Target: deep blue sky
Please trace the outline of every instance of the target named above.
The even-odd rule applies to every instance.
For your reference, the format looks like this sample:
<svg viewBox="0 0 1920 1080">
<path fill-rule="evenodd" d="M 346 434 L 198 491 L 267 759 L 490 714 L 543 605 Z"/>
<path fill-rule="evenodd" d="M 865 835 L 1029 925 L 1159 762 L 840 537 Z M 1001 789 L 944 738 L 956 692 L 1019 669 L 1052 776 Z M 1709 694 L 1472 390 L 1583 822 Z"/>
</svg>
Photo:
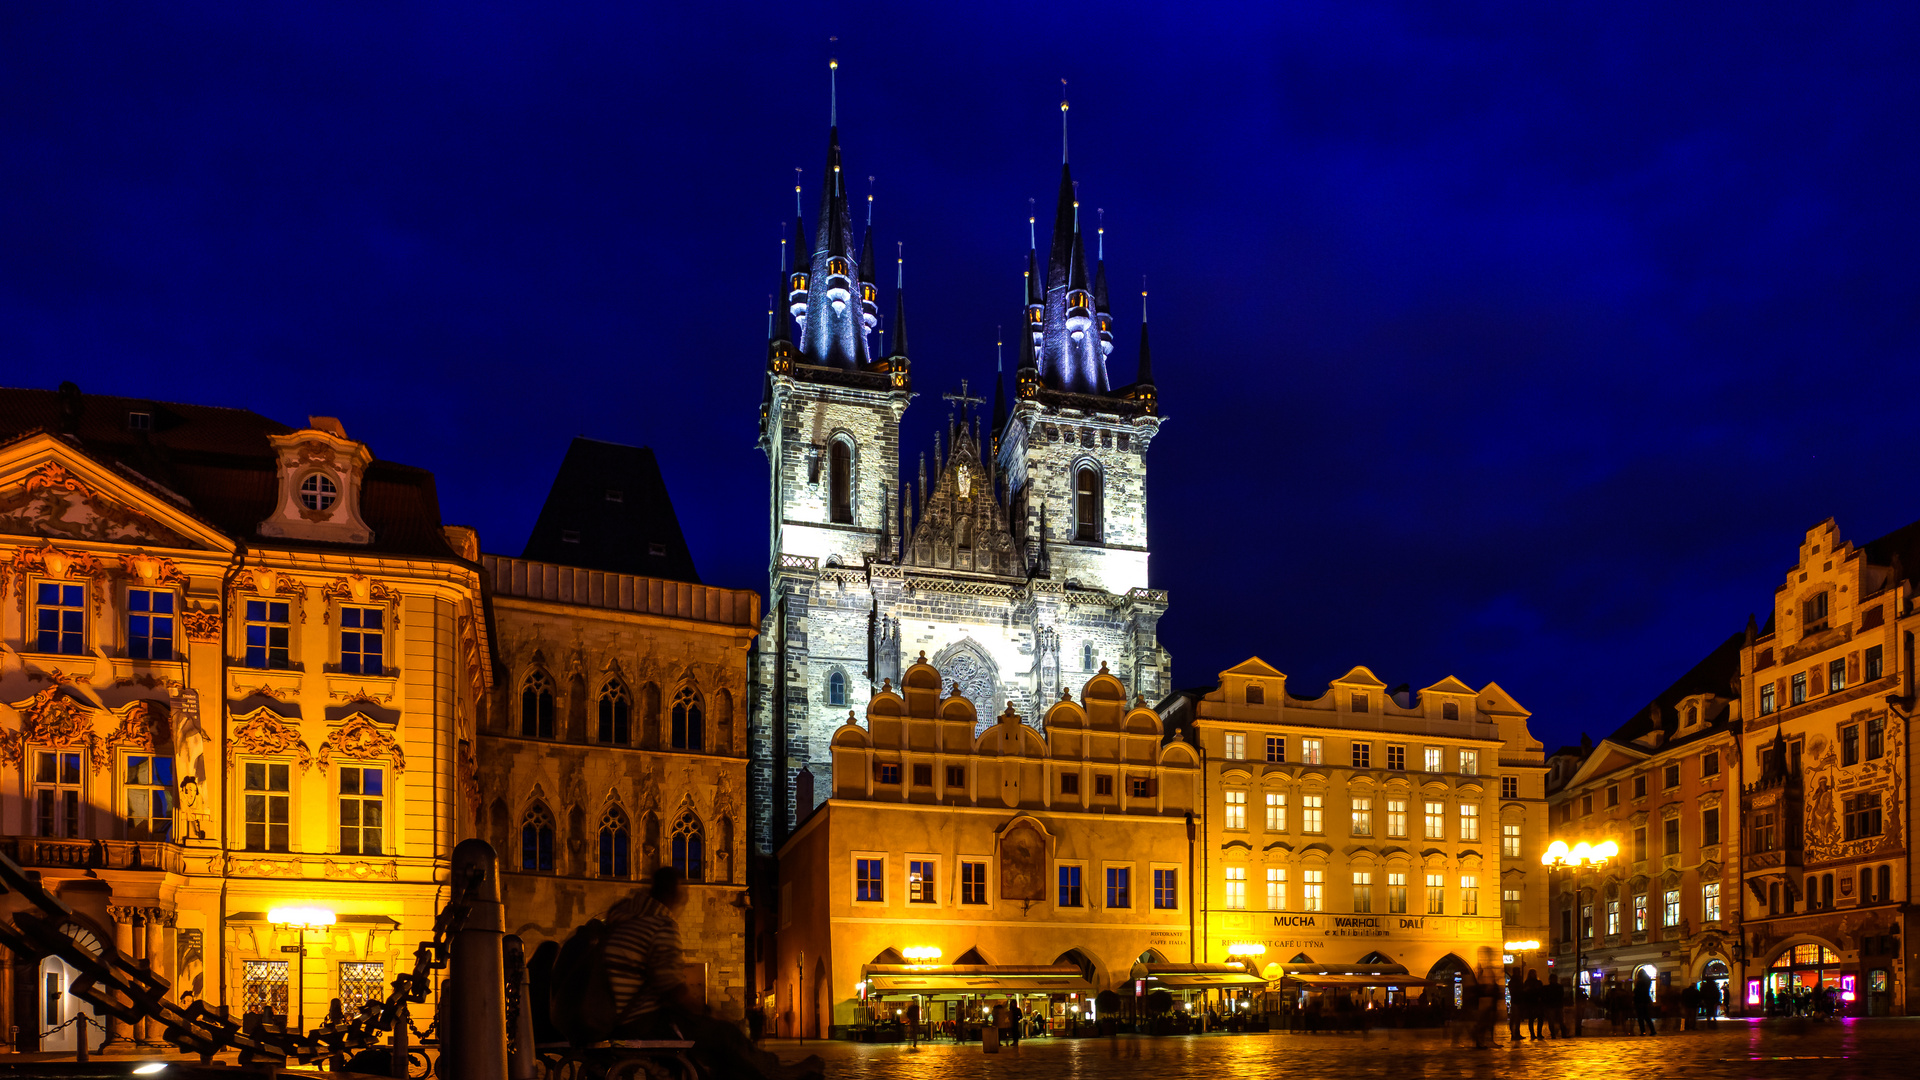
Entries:
<svg viewBox="0 0 1920 1080">
<path fill-rule="evenodd" d="M 1911 434 L 1920 331 L 1919 7 L 1912 4 L 1387 4 L 1346 1 L 1241 5 L 814 5 L 481 4 L 173 5 L 18 3 L 0 7 L 0 382 L 249 407 L 286 421 L 332 413 L 380 456 L 436 469 L 447 520 L 478 525 L 489 550 L 518 553 L 570 435 L 654 446 L 706 581 L 765 589 L 765 463 L 754 444 L 768 296 L 800 166 L 812 215 L 825 143 L 827 36 L 839 35 L 842 139 L 857 191 L 873 175 L 881 244 L 906 243 L 917 403 L 909 445 L 927 443 L 944 388 L 991 373 L 995 327 L 1016 319 L 1030 196 L 1046 211 L 1057 180 L 1059 78 L 1070 79 L 1075 170 L 1085 206 L 1105 208 L 1120 334 L 1113 379 L 1131 381 L 1139 274 L 1151 276 L 1157 378 L 1168 422 L 1150 454 L 1155 582 L 1174 596 L 1162 633 L 1184 685 L 1258 653 L 1311 690 L 1360 661 L 1391 683 L 1498 680 L 1530 708 L 1548 745 L 1609 730 L 1769 601 L 1806 527 L 1832 514 L 1860 542 L 1920 516 Z"/>
</svg>

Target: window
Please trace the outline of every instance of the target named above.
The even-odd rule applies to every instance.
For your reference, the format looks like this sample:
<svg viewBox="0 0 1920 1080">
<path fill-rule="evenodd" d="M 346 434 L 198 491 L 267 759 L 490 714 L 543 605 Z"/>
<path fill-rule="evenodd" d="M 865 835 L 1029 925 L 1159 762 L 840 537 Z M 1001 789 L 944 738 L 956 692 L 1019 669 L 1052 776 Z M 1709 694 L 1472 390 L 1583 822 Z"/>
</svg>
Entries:
<svg viewBox="0 0 1920 1080">
<path fill-rule="evenodd" d="M 545 804 L 535 801 L 526 811 L 521 832 L 521 869 L 530 872 L 551 873 L 555 868 L 555 825 L 553 816 Z"/>
<path fill-rule="evenodd" d="M 1095 670 L 1095 654 L 1092 642 L 1087 642 L 1082 645 L 1082 667 L 1090 672 Z"/>
<path fill-rule="evenodd" d="M 1395 771 L 1405 771 L 1406 749 L 1404 745 L 1388 744 L 1386 748 L 1386 768 Z"/>
<path fill-rule="evenodd" d="M 80 753 L 61 751 L 35 751 L 34 799 L 37 819 L 37 834 L 46 837 L 78 837 L 82 835 L 81 814 L 81 797 L 82 769 Z"/>
<path fill-rule="evenodd" d="M 1714 923 L 1721 920 L 1721 887 L 1719 882 L 1710 882 L 1702 885 L 1703 922 Z"/>
<path fill-rule="evenodd" d="M 1431 773 L 1438 773 L 1443 771 L 1443 748 L 1432 746 L 1424 748 L 1424 761 L 1425 771 Z"/>
<path fill-rule="evenodd" d="M 1621 901 L 1616 898 L 1606 900 L 1606 933 L 1610 936 L 1615 936 L 1621 933 Z"/>
<path fill-rule="evenodd" d="M 829 457 L 830 519 L 833 523 L 851 524 L 853 520 L 851 505 L 853 486 L 851 446 L 846 442 L 837 438 L 830 443 Z"/>
<path fill-rule="evenodd" d="M 1681 917 L 1680 906 L 1680 893 L 1678 889 L 1672 889 L 1664 891 L 1663 902 L 1663 920 L 1662 925 L 1670 927 L 1678 925 Z"/>
<path fill-rule="evenodd" d="M 1585 904 L 1580 906 L 1581 933 L 1583 938 L 1590 939 L 1594 936 L 1593 908 L 1591 904 Z"/>
<path fill-rule="evenodd" d="M 1875 894 L 1875 902 L 1884 902 L 1890 899 L 1890 865 L 1881 865 L 1876 869 L 1877 886 Z"/>
<path fill-rule="evenodd" d="M 1751 819 L 1752 849 L 1756 852 L 1763 852 L 1775 850 L 1775 837 L 1774 815 L 1771 811 L 1754 813 Z"/>
<path fill-rule="evenodd" d="M 1077 773 L 1063 773 L 1059 776 L 1061 795 L 1077 795 L 1079 791 L 1079 782 L 1080 778 Z M 1244 821 L 1244 806 L 1242 806 L 1242 818 Z M 1228 800 L 1231 804 L 1232 797 L 1230 792 Z M 1244 803 L 1244 793 L 1241 797 Z"/>
<path fill-rule="evenodd" d="M 1521 858 L 1522 832 L 1522 826 L 1518 824 L 1502 824 L 1502 858 Z"/>
<path fill-rule="evenodd" d="M 535 670 L 526 677 L 521 696 L 521 734 L 526 737 L 553 738 L 555 734 L 555 699 L 552 679 L 543 671 Z"/>
<path fill-rule="evenodd" d="M 1797 672 L 1792 676 L 1791 683 L 1790 700 L 1791 704 L 1796 705 L 1804 703 L 1807 699 L 1808 693 L 1807 676 L 1806 672 Z"/>
<path fill-rule="evenodd" d="M 383 819 L 383 769 L 376 767 L 341 767 L 339 812 L 341 833 L 340 849 L 341 853 L 376 855 L 382 853 Z"/>
<path fill-rule="evenodd" d="M 1095 775 L 1094 780 L 1094 794 L 1098 797 L 1111 797 L 1113 793 L 1113 777 L 1109 775 Z"/>
<path fill-rule="evenodd" d="M 1315 794 L 1302 795 L 1302 826 L 1305 833 L 1318 834 L 1323 832 L 1322 808 L 1323 796 Z"/>
<path fill-rule="evenodd" d="M 1351 692 L 1350 697 L 1350 708 L 1353 713 L 1367 713 L 1369 709 L 1368 695 L 1362 692 Z"/>
<path fill-rule="evenodd" d="M 1841 754 L 1841 765 L 1846 766 L 1857 764 L 1860 758 L 1859 724 L 1849 724 L 1841 727 L 1840 732 Z"/>
<path fill-rule="evenodd" d="M 900 781 L 900 767 L 898 763 L 883 762 L 875 764 L 876 782 L 885 785 L 898 785 Z"/>
<path fill-rule="evenodd" d="M 1131 908 L 1130 876 L 1130 867 L 1108 867 L 1105 872 L 1106 884 L 1106 907 L 1110 909 L 1124 909 Z"/>
<path fill-rule="evenodd" d="M 1875 717 L 1867 721 L 1865 726 L 1866 734 L 1866 748 L 1865 757 L 1869 760 L 1876 760 L 1884 755 L 1884 739 L 1885 717 Z"/>
<path fill-rule="evenodd" d="M 966 766 L 948 765 L 945 770 L 945 786 L 950 789 L 964 789 L 966 785 Z M 1096 794 L 1110 794 L 1110 778 L 1102 777 L 1096 777 Z"/>
<path fill-rule="evenodd" d="M 1225 757 L 1229 760 L 1244 760 L 1246 755 L 1246 734 L 1241 732 L 1228 732 L 1225 736 Z"/>
<path fill-rule="evenodd" d="M 1387 876 L 1387 890 L 1388 914 L 1405 914 L 1407 910 L 1407 878 L 1404 872 L 1389 872 Z"/>
<path fill-rule="evenodd" d="M 1521 916 L 1521 892 L 1517 889 L 1502 889 L 1502 914 L 1503 922 L 1508 925 L 1515 925 L 1519 923 Z"/>
<path fill-rule="evenodd" d="M 907 903 L 924 904 L 936 903 L 935 874 L 935 863 L 931 860 L 909 860 L 908 865 L 907 890 Z"/>
<path fill-rule="evenodd" d="M 1803 632 L 1813 632 L 1824 628 L 1828 616 L 1829 596 L 1824 591 L 1803 602 Z"/>
<path fill-rule="evenodd" d="M 631 743 L 630 699 L 623 685 L 617 679 L 611 681 L 604 687 L 598 700 L 597 735 L 598 741 L 604 744 L 625 745 Z"/>
<path fill-rule="evenodd" d="M 1230 790 L 1224 793 L 1225 805 L 1225 815 L 1224 827 L 1228 829 L 1241 830 L 1246 829 L 1246 792 Z"/>
<path fill-rule="evenodd" d="M 1701 819 L 1701 843 L 1703 847 L 1716 845 L 1720 843 L 1720 812 L 1718 807 L 1703 809 Z"/>
<path fill-rule="evenodd" d="M 1285 763 L 1285 741 L 1283 737 L 1275 736 L 1269 736 L 1266 740 L 1266 760 L 1270 763 Z"/>
<path fill-rule="evenodd" d="M 1501 798 L 1505 800 L 1519 799 L 1519 791 L 1518 778 L 1514 776 L 1501 776 Z"/>
<path fill-rule="evenodd" d="M 1243 910 L 1246 906 L 1246 867 L 1229 866 L 1224 868 L 1225 884 L 1224 905 L 1227 910 Z"/>
<path fill-rule="evenodd" d="M 1060 865 L 1058 869 L 1058 896 L 1057 907 L 1077 908 L 1082 906 L 1081 866 L 1076 865 Z"/>
<path fill-rule="evenodd" d="M 1131 777 L 1129 781 L 1129 789 L 1130 797 L 1143 799 L 1153 797 L 1153 784 L 1149 778 Z"/>
<path fill-rule="evenodd" d="M 1762 715 L 1772 714 L 1777 710 L 1774 684 L 1769 683 L 1762 686 L 1760 690 L 1760 711 Z"/>
<path fill-rule="evenodd" d="M 1427 914 L 1434 915 L 1444 914 L 1444 875 L 1436 873 L 1428 873 L 1426 877 L 1427 907 Z"/>
<path fill-rule="evenodd" d="M 1264 690 L 1263 685 L 1257 682 L 1249 682 L 1246 686 L 1244 696 L 1246 705 L 1264 704 Z"/>
<path fill-rule="evenodd" d="M 1883 826 L 1881 795 L 1875 791 L 1846 798 L 1843 803 L 1844 811 L 1844 838 L 1850 841 L 1855 839 L 1881 835 Z"/>
<path fill-rule="evenodd" d="M 1444 803 L 1440 801 L 1426 801 L 1424 805 L 1425 815 L 1425 839 L 1444 839 Z"/>
<path fill-rule="evenodd" d="M 171 839 L 174 763 L 172 758 L 146 755 L 130 755 L 125 759 L 124 796 L 128 839 L 166 842 Z"/>
<path fill-rule="evenodd" d="M 1323 764 L 1323 740 L 1319 738 L 1302 738 L 1301 743 L 1302 756 L 1300 761 L 1304 764 L 1313 765 Z"/>
<path fill-rule="evenodd" d="M 699 699 L 692 687 L 684 687 L 677 693 L 673 703 L 671 717 L 671 745 L 676 749 L 698 751 L 703 749 L 704 735 L 703 713 Z"/>
<path fill-rule="evenodd" d="M 1076 472 L 1075 495 L 1075 540 L 1086 542 L 1095 542 L 1099 540 L 1100 509 L 1100 482 L 1098 472 L 1090 466 L 1082 466 Z"/>
<path fill-rule="evenodd" d="M 1711 751 L 1702 755 L 1702 777 L 1706 778 L 1718 775 L 1720 771 L 1719 752 Z"/>
<path fill-rule="evenodd" d="M 1323 910 L 1324 871 L 1309 869 L 1303 872 L 1303 910 L 1310 912 L 1318 912 Z"/>
<path fill-rule="evenodd" d="M 984 905 L 987 901 L 987 866 L 986 862 L 970 861 L 961 863 L 961 903 L 965 905 Z"/>
<path fill-rule="evenodd" d="M 579 530 L 569 529 L 563 529 L 561 532 L 561 541 L 564 543 L 577 544 L 581 542 L 581 535 Z"/>
<path fill-rule="evenodd" d="M 1864 655 L 1864 667 L 1863 676 L 1864 680 L 1869 681 L 1881 678 L 1883 674 L 1883 655 L 1882 646 L 1876 645 L 1866 649 Z"/>
<path fill-rule="evenodd" d="M 152 431 L 152 416 L 150 412 L 142 411 L 129 411 L 127 415 L 127 425 L 129 430 L 142 431 Z"/>
<path fill-rule="evenodd" d="M 172 590 L 161 589 L 129 588 L 127 595 L 128 617 L 128 652 L 130 658 L 153 661 L 167 661 L 174 659 L 174 625 L 175 595 Z"/>
<path fill-rule="evenodd" d="M 1634 828 L 1633 839 L 1633 860 L 1638 861 L 1646 861 L 1648 853 L 1648 840 L 1647 829 L 1644 825 Z"/>
<path fill-rule="evenodd" d="M 1273 911 L 1286 911 L 1287 873 L 1285 868 L 1275 867 L 1266 869 L 1267 909 Z"/>
<path fill-rule="evenodd" d="M 1394 838 L 1405 838 L 1407 834 L 1407 801 L 1403 799 L 1391 799 L 1387 799 L 1387 836 Z"/>
<path fill-rule="evenodd" d="M 348 674 L 383 675 L 384 609 L 378 608 L 343 607 L 341 611 L 341 671 Z"/>
<path fill-rule="evenodd" d="M 912 766 L 913 785 L 917 787 L 932 787 L 933 765 L 925 763 L 917 763 Z"/>
<path fill-rule="evenodd" d="M 607 878 L 626 878 L 630 876 L 631 834 L 629 819 L 619 806 L 609 805 L 599 822 L 598 839 L 598 863 L 600 876 Z"/>
<path fill-rule="evenodd" d="M 1356 768 L 1370 768 L 1371 744 L 1366 742 L 1353 742 L 1350 749 L 1351 767 Z"/>
<path fill-rule="evenodd" d="M 1272 832 L 1284 832 L 1287 827 L 1287 795 L 1283 792 L 1268 792 L 1266 796 L 1266 830 Z"/>
<path fill-rule="evenodd" d="M 1372 912 L 1372 875 L 1370 871 L 1354 871 L 1352 875 L 1353 883 L 1353 912 L 1366 914 Z"/>
<path fill-rule="evenodd" d="M 283 601 L 247 600 L 246 605 L 246 667 L 258 669 L 287 669 L 289 665 L 289 604 Z"/>
<path fill-rule="evenodd" d="M 1478 751 L 1462 749 L 1459 753 L 1459 773 L 1467 776 L 1478 775 Z"/>
<path fill-rule="evenodd" d="M 243 1007 L 249 1014 L 261 1010 L 282 1018 L 287 1015 L 288 989 L 288 961 L 243 960 Z"/>
<path fill-rule="evenodd" d="M 1648 896 L 1644 894 L 1634 894 L 1632 915 L 1633 919 L 1633 931 L 1638 932 L 1643 932 L 1647 929 L 1648 909 Z"/>
<path fill-rule="evenodd" d="M 672 865 L 679 870 L 686 881 L 697 882 L 704 880 L 705 858 L 704 830 L 699 820 L 690 811 L 681 815 L 674 825 L 671 840 Z"/>
<path fill-rule="evenodd" d="M 855 865 L 856 902 L 880 903 L 884 901 L 884 860 L 879 858 L 856 858 Z"/>
<path fill-rule="evenodd" d="M 384 981 L 384 964 L 379 962 L 342 961 L 339 966 L 339 996 L 344 1012 L 349 1016 L 370 1000 L 382 1004 L 386 995 L 386 987 Z"/>
<path fill-rule="evenodd" d="M 1844 689 L 1846 685 L 1846 662 L 1843 658 L 1830 661 L 1828 669 L 1828 692 L 1837 692 Z"/>
<path fill-rule="evenodd" d="M 320 511 L 328 510 L 337 499 L 337 487 L 331 478 L 318 472 L 307 476 L 300 485 L 300 497 L 302 504 L 307 510 Z"/>
<path fill-rule="evenodd" d="M 1352 798 L 1351 803 L 1351 835 L 1359 837 L 1372 836 L 1371 798 Z"/>
<path fill-rule="evenodd" d="M 1460 831 L 1458 839 L 1465 841 L 1475 841 L 1479 840 L 1478 804 L 1463 801 L 1459 806 L 1460 818 Z"/>
<path fill-rule="evenodd" d="M 835 670 L 829 674 L 827 682 L 827 704 L 832 707 L 844 707 L 848 704 L 847 687 L 847 679 L 843 671 Z"/>
<path fill-rule="evenodd" d="M 1159 910 L 1172 910 L 1178 907 L 1177 881 L 1178 877 L 1178 869 L 1156 869 L 1153 871 L 1154 893 L 1153 907 Z"/>
<path fill-rule="evenodd" d="M 246 850 L 284 852 L 289 850 L 290 766 L 286 762 L 246 762 L 243 771 L 243 794 Z"/>
<path fill-rule="evenodd" d="M 1680 820 L 1677 816 L 1665 818 L 1663 825 L 1663 855 L 1681 855 L 1681 837 Z"/>
<path fill-rule="evenodd" d="M 1619 805 L 1620 800 L 1619 795 L 1619 786 L 1616 784 L 1607 786 L 1606 793 L 1606 806 L 1610 808 Z"/>
<path fill-rule="evenodd" d="M 1648 778 L 1644 775 L 1634 777 L 1633 784 L 1633 796 L 1636 800 L 1646 798 L 1647 792 Z"/>
<path fill-rule="evenodd" d="M 1581 797 L 1581 814 L 1584 816 L 1592 814 L 1593 810 L 1593 803 L 1591 794 L 1586 794 Z"/>
<path fill-rule="evenodd" d="M 1679 764 L 1675 763 L 1665 766 L 1663 780 L 1663 787 L 1668 790 L 1679 787 L 1681 780 L 1681 770 Z"/>
<path fill-rule="evenodd" d="M 1457 702 L 1445 702 L 1442 707 L 1443 720 L 1456 721 L 1459 719 L 1459 707 Z"/>
</svg>

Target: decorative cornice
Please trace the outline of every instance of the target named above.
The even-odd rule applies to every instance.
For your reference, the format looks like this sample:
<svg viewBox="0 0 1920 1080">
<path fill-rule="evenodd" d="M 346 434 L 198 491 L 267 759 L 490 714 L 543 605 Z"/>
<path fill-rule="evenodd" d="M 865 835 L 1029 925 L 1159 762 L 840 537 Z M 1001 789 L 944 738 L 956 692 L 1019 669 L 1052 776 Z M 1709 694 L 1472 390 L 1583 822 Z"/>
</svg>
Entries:
<svg viewBox="0 0 1920 1080">
<path fill-rule="evenodd" d="M 354 603 L 391 602 L 397 599 L 397 595 L 386 583 L 358 574 L 339 577 L 333 582 L 321 587 L 321 596 Z"/>
<path fill-rule="evenodd" d="M 295 753 L 300 767 L 303 771 L 311 767 L 313 760 L 311 752 L 296 730 L 277 713 L 263 706 L 242 719 L 229 738 L 227 750 L 227 762 L 229 767 L 233 766 L 237 754 L 272 755 Z"/>
<path fill-rule="evenodd" d="M 323 772 L 329 767 L 334 753 L 348 760 L 373 760 L 391 758 L 395 773 L 400 774 L 405 772 L 405 754 L 395 739 L 362 713 L 353 713 L 322 742 L 317 754 L 318 763 Z"/>
<path fill-rule="evenodd" d="M 130 553 L 123 553 L 119 557 L 124 571 L 130 579 L 145 587 L 156 587 L 164 585 L 175 585 L 185 588 L 189 583 L 188 577 L 173 560 L 151 555 L 139 548 Z"/>
<path fill-rule="evenodd" d="M 219 611 L 187 609 L 182 614 L 182 620 L 188 641 L 205 642 L 217 642 L 221 640 L 223 632 L 223 622 Z"/>
<path fill-rule="evenodd" d="M 148 699 L 136 699 L 126 706 L 115 729 L 105 737 L 105 748 L 110 752 L 121 746 L 151 754 L 172 753 L 171 726 L 165 705 Z M 96 762 L 96 771 L 105 766 L 103 762 Z"/>
<path fill-rule="evenodd" d="M 26 486 L 28 491 L 42 490 L 71 492 L 86 497 L 92 497 L 95 491 L 81 480 L 70 473 L 58 461 L 48 460 L 27 477 Z"/>
</svg>

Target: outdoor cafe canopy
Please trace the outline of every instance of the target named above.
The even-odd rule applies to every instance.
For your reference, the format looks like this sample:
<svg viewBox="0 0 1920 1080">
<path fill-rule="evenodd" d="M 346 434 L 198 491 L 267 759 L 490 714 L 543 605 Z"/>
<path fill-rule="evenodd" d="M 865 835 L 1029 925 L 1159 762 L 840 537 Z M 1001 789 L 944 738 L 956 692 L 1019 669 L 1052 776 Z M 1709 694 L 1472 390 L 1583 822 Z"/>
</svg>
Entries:
<svg viewBox="0 0 1920 1080">
<path fill-rule="evenodd" d="M 1095 988 L 1078 965 L 1067 963 L 1051 965 L 907 965 L 871 964 L 863 966 L 862 975 L 868 997 L 913 994 L 929 995 L 1062 994 L 1073 993 L 1092 994 Z"/>
</svg>

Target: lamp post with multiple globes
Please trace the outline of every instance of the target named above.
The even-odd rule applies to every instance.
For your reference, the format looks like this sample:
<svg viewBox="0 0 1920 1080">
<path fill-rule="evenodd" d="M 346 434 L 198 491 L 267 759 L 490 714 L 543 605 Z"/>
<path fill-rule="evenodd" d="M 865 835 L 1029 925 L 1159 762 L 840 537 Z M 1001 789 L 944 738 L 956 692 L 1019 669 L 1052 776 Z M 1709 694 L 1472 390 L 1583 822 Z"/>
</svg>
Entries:
<svg viewBox="0 0 1920 1080">
<path fill-rule="evenodd" d="M 1580 974 L 1584 971 L 1581 944 L 1586 927 L 1581 914 L 1581 869 L 1588 867 L 1599 871 L 1618 854 L 1618 845 L 1612 839 L 1593 844 L 1582 841 L 1569 848 L 1565 841 L 1555 840 L 1541 857 L 1542 865 L 1550 871 L 1556 869 L 1570 869 L 1574 875 L 1574 933 L 1575 959 L 1573 983 L 1571 990 L 1574 1006 L 1573 1036 L 1579 1037 L 1581 1020 Z"/>
</svg>

